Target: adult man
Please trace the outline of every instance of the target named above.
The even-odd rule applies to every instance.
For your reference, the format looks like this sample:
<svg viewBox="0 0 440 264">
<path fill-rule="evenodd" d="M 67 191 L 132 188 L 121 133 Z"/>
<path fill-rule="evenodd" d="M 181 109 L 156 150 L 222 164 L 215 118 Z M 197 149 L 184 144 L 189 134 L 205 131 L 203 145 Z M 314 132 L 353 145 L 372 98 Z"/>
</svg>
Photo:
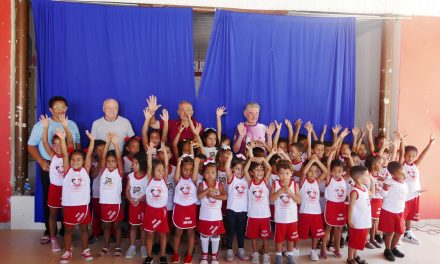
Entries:
<svg viewBox="0 0 440 264">
<path fill-rule="evenodd" d="M 117 101 L 112 98 L 104 100 L 103 107 L 104 116 L 94 121 L 92 126 L 91 133 L 95 139 L 106 140 L 108 132 L 116 133 L 118 136 L 118 143 L 121 150 L 123 150 L 125 138 L 134 136 L 134 132 L 129 120 L 123 117 L 118 115 L 119 105 Z"/>
<path fill-rule="evenodd" d="M 49 172 L 50 158 L 43 145 L 42 139 L 43 131 L 43 124 L 39 121 L 34 126 L 28 141 L 28 152 L 39 165 L 39 173 L 41 181 L 43 194 L 43 204 L 45 224 L 46 230 L 40 240 L 41 244 L 46 244 L 50 242 L 49 235 L 49 209 L 47 205 L 49 184 L 50 186 Z M 48 142 L 52 145 L 52 139 L 56 130 L 60 129 L 65 130 L 63 123 L 66 124 L 64 121 L 66 112 L 68 108 L 67 101 L 66 99 L 60 96 L 54 96 L 49 101 L 49 109 L 52 115 L 50 119 L 48 131 Z M 71 134 L 74 144 L 77 149 L 81 148 L 80 141 L 80 134 L 77 126 L 74 121 L 68 120 L 67 125 L 70 131 L 67 135 Z"/>
</svg>

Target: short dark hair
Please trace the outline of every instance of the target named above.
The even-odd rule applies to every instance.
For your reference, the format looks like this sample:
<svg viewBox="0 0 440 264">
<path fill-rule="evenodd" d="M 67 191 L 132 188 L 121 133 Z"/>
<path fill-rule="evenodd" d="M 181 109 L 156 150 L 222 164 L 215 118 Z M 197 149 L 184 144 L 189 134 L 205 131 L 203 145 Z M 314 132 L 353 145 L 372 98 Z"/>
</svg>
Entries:
<svg viewBox="0 0 440 264">
<path fill-rule="evenodd" d="M 94 151 L 97 147 L 104 146 L 105 146 L 106 142 L 106 141 L 100 139 L 96 139 L 94 142 Z"/>
<path fill-rule="evenodd" d="M 377 155 L 368 155 L 365 161 L 365 165 L 369 170 L 370 172 L 372 168 L 372 166 L 373 164 L 381 159 L 381 156 Z"/>
<path fill-rule="evenodd" d="M 341 167 L 344 171 L 345 167 L 345 163 L 342 161 L 338 159 L 334 160 L 333 160 L 330 165 L 330 170 L 334 170 L 332 169 L 336 167 Z"/>
<path fill-rule="evenodd" d="M 281 169 L 284 169 L 293 170 L 291 162 L 287 160 L 281 159 L 282 160 L 278 160 L 278 162 L 276 164 L 277 171 Z"/>
<path fill-rule="evenodd" d="M 281 137 L 280 137 L 278 141 L 278 145 L 280 143 L 286 143 L 288 145 L 289 144 L 289 140 L 287 138 Z"/>
<path fill-rule="evenodd" d="M 396 161 L 392 161 L 391 163 L 390 161 L 387 167 L 388 170 L 391 175 L 394 175 L 398 170 L 402 168 L 402 164 Z"/>
<path fill-rule="evenodd" d="M 59 102 L 60 101 L 64 102 L 67 107 L 68 105 L 67 101 L 64 97 L 60 96 L 54 96 L 50 98 L 49 103 L 49 108 L 52 108 L 55 103 L 55 102 Z"/>
<path fill-rule="evenodd" d="M 409 145 L 405 147 L 405 153 L 408 152 L 413 151 L 417 153 L 418 153 L 418 149 L 414 146 L 413 145 Z"/>
<path fill-rule="evenodd" d="M 268 162 L 270 165 L 276 165 L 276 164 L 280 159 L 281 161 L 281 156 L 278 154 L 274 154 L 270 159 Z"/>
<path fill-rule="evenodd" d="M 323 145 L 324 147 L 324 143 L 318 140 L 319 141 L 314 141 L 312 145 L 312 149 L 313 148 L 318 145 Z"/>
<path fill-rule="evenodd" d="M 252 150 L 254 156 L 257 157 L 265 157 L 266 155 L 265 150 L 263 148 L 259 147 L 254 147 Z"/>
<path fill-rule="evenodd" d="M 350 168 L 350 174 L 353 179 L 353 180 L 357 180 L 364 172 L 368 171 L 368 168 L 364 166 L 354 166 Z"/>
<path fill-rule="evenodd" d="M 299 152 L 303 153 L 305 150 L 305 149 L 304 145 L 298 142 L 295 142 L 290 145 L 291 146 L 295 147 L 298 151 Z"/>
<path fill-rule="evenodd" d="M 109 150 L 106 154 L 106 158 L 112 157 L 117 158 L 116 151 L 114 150 Z"/>
<path fill-rule="evenodd" d="M 139 170 L 144 173 L 146 173 L 148 171 L 147 162 L 147 157 L 145 152 L 139 152 L 134 155 L 134 160 L 135 158 L 138 162 L 139 166 Z"/>
</svg>

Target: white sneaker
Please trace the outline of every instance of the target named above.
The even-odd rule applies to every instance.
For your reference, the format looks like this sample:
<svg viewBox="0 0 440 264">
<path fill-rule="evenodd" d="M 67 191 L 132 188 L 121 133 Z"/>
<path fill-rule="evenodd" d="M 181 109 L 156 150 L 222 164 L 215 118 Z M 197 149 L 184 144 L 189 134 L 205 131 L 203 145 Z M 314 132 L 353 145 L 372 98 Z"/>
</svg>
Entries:
<svg viewBox="0 0 440 264">
<path fill-rule="evenodd" d="M 125 258 L 133 258 L 136 254 L 136 247 L 133 245 L 131 245 L 128 249 L 126 253 Z"/>
<path fill-rule="evenodd" d="M 59 252 L 61 249 L 56 239 L 54 239 L 49 242 L 51 242 L 51 246 L 52 252 Z"/>
<path fill-rule="evenodd" d="M 319 259 L 318 254 L 317 256 L 316 250 L 313 250 L 312 248 L 310 255 L 311 262 L 312 261 L 318 261 Z"/>
<path fill-rule="evenodd" d="M 413 244 L 420 245 L 420 242 L 416 237 L 412 230 L 407 230 L 409 231 L 406 231 L 402 239 L 402 240 Z"/>
<path fill-rule="evenodd" d="M 254 252 L 252 255 L 252 263 L 257 264 L 261 263 L 259 261 L 259 254 L 258 252 Z"/>
<path fill-rule="evenodd" d="M 146 258 L 148 255 L 147 251 L 146 246 L 141 246 L 141 254 L 142 258 Z"/>
<path fill-rule="evenodd" d="M 292 256 L 296 257 L 300 255 L 299 248 L 294 248 L 292 251 Z"/>
<path fill-rule="evenodd" d="M 269 254 L 265 253 L 264 255 L 263 253 L 263 264 L 270 264 L 270 258 Z"/>
</svg>

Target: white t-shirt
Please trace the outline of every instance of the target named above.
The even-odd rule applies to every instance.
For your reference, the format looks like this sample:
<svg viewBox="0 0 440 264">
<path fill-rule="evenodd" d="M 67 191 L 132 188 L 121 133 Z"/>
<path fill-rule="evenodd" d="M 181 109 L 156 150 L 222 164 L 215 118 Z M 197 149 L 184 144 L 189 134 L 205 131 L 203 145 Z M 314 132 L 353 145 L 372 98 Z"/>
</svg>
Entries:
<svg viewBox="0 0 440 264">
<path fill-rule="evenodd" d="M 49 172 L 50 183 L 57 186 L 61 186 L 63 185 L 64 177 L 64 171 L 63 156 L 59 157 L 55 154 L 52 158 L 50 165 Z"/>
<path fill-rule="evenodd" d="M 100 190 L 99 203 L 104 204 L 120 204 L 121 202 L 122 182 L 122 178 L 117 168 L 110 172 L 107 168 L 106 168 L 101 175 L 100 180 Z"/>
<path fill-rule="evenodd" d="M 88 205 L 90 202 L 90 179 L 88 174 L 85 168 L 82 168 L 78 170 L 74 170 L 73 168 L 69 168 L 64 178 L 62 192 L 62 206 L 71 206 Z"/>
<path fill-rule="evenodd" d="M 134 132 L 131 125 L 130 121 L 122 116 L 118 116 L 117 119 L 111 122 L 108 121 L 103 117 L 94 121 L 92 127 L 91 133 L 95 139 L 106 140 L 107 134 L 110 132 L 116 133 L 118 136 L 118 144 L 122 152 L 125 141 L 125 137 L 130 137 L 134 136 Z M 110 145 L 110 149 L 114 149 L 113 145 Z"/>
<path fill-rule="evenodd" d="M 255 184 L 255 180 L 252 180 L 249 185 L 248 198 L 248 217 L 253 218 L 269 218 L 271 215 L 269 204 L 269 196 L 270 194 L 269 189 L 265 181 L 263 179 L 259 184 Z"/>
<path fill-rule="evenodd" d="M 338 180 L 337 180 L 332 177 L 331 177 L 329 182 L 326 187 L 325 192 L 325 199 L 332 202 L 345 202 L 347 193 L 346 187 L 346 183 L 342 177 Z"/>
<path fill-rule="evenodd" d="M 406 163 L 403 166 L 403 170 L 406 176 L 405 181 L 408 186 L 409 192 L 407 197 L 406 200 L 411 200 L 419 196 L 420 194 L 421 187 L 420 178 L 420 173 L 418 167 L 414 164 L 410 165 Z"/>
<path fill-rule="evenodd" d="M 167 204 L 166 206 L 168 211 L 173 210 L 174 206 L 174 200 L 173 202 L 175 189 L 176 183 L 174 178 L 175 170 L 176 172 L 176 167 L 172 165 L 171 166 L 171 170 L 166 180 L 166 184 L 168 189 L 168 199 Z"/>
<path fill-rule="evenodd" d="M 153 178 L 149 180 L 146 190 L 146 201 L 149 206 L 156 208 L 162 208 L 166 207 L 168 199 L 168 188 L 166 183 L 164 179 L 157 179 Z"/>
<path fill-rule="evenodd" d="M 406 198 L 408 195 L 409 190 L 407 184 L 404 182 L 400 182 L 393 179 L 385 180 L 385 185 L 389 185 L 387 190 L 384 188 L 382 193 L 383 195 L 383 200 L 382 209 L 392 213 L 400 213 L 404 212 Z"/>
<path fill-rule="evenodd" d="M 217 170 L 217 181 L 219 181 L 223 186 L 226 194 L 228 194 L 228 190 L 227 175 L 226 171 Z"/>
<path fill-rule="evenodd" d="M 302 199 L 302 201 L 300 207 L 300 213 L 311 214 L 321 214 L 321 207 L 319 199 L 320 195 L 319 185 L 318 184 L 317 180 L 315 180 L 311 182 L 307 179 L 306 178 L 300 187 L 300 192 Z"/>
<path fill-rule="evenodd" d="M 290 223 L 297 222 L 298 215 L 296 202 L 286 193 L 284 191 L 275 201 L 275 206 L 274 219 L 275 223 Z M 275 181 L 272 188 L 274 188 L 274 193 L 278 191 L 281 187 L 279 181 Z M 296 184 L 294 181 L 290 181 L 289 188 L 292 193 L 295 193 L 295 188 Z"/>
<path fill-rule="evenodd" d="M 364 190 L 354 186 L 352 192 L 356 192 L 358 196 L 355 202 L 354 200 L 354 205 L 352 213 L 352 223 L 356 229 L 362 229 L 371 228 L 372 224 L 371 219 L 371 206 L 370 202 L 368 189 L 364 186 Z M 351 192 L 350 195 L 351 197 Z"/>
<path fill-rule="evenodd" d="M 182 206 L 187 206 L 192 205 L 196 203 L 198 199 L 197 196 L 197 189 L 191 177 L 189 177 L 186 179 L 183 177 L 181 177 L 175 188 L 174 192 L 174 196 L 173 200 L 175 204 L 178 204 Z"/>
<path fill-rule="evenodd" d="M 141 178 L 139 178 L 139 179 L 135 177 L 134 172 L 133 172 L 128 175 L 130 188 L 130 195 L 133 200 L 138 200 L 143 197 L 146 193 L 146 189 L 148 181 L 147 176 L 145 175 Z"/>
<path fill-rule="evenodd" d="M 201 205 L 200 209 L 199 218 L 200 220 L 209 221 L 218 221 L 222 220 L 222 214 L 221 210 L 222 204 L 222 200 L 215 199 L 211 198 L 206 195 L 206 196 L 201 199 Z M 208 187 L 205 181 L 203 181 L 200 183 L 203 187 L 202 190 L 206 190 Z M 220 194 L 219 187 L 219 183 L 217 180 L 215 187 L 217 190 L 217 194 Z"/>
<path fill-rule="evenodd" d="M 134 171 L 133 170 L 132 160 L 131 160 L 126 156 L 123 157 L 124 174 L 126 174 L 126 175 Z"/>
<path fill-rule="evenodd" d="M 229 209 L 235 212 L 247 212 L 248 200 L 248 190 L 249 184 L 247 180 L 244 176 L 240 178 L 239 178 L 234 175 L 233 174 L 231 182 L 229 182 L 228 187 L 229 188 L 228 193 L 229 193 L 227 197 L 227 209 Z"/>
</svg>

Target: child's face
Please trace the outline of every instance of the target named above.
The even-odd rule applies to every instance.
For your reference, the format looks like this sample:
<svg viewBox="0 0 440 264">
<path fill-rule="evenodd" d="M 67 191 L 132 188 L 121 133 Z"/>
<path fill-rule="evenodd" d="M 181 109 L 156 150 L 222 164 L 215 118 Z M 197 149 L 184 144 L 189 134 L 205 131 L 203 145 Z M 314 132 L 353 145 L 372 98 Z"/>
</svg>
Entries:
<svg viewBox="0 0 440 264">
<path fill-rule="evenodd" d="M 343 175 L 344 170 L 343 169 L 343 168 L 339 166 L 336 166 L 332 168 L 331 171 L 332 176 L 336 179 L 340 179 Z"/>
<path fill-rule="evenodd" d="M 140 169 L 139 163 L 137 159 L 133 159 L 132 164 L 133 170 L 136 174 L 137 173 L 141 170 Z"/>
<path fill-rule="evenodd" d="M 77 170 L 78 169 L 80 169 L 84 164 L 84 160 L 82 156 L 83 155 L 77 154 L 73 154 L 70 159 L 70 167 Z"/>
<path fill-rule="evenodd" d="M 115 157 L 111 156 L 110 156 L 106 158 L 106 167 L 111 171 L 112 171 L 117 168 L 117 161 Z"/>
<path fill-rule="evenodd" d="M 258 122 L 260 109 L 256 107 L 248 107 L 244 112 L 245 118 L 246 116 L 247 123 L 252 124 L 256 124 Z"/>
<path fill-rule="evenodd" d="M 203 168 L 204 170 L 203 163 L 207 160 L 200 160 L 200 164 L 198 168 L 198 171 L 201 176 L 203 173 Z"/>
<path fill-rule="evenodd" d="M 290 146 L 289 151 L 289 156 L 292 161 L 297 161 L 301 160 L 301 157 L 302 153 L 298 151 L 297 147 L 295 146 Z"/>
<path fill-rule="evenodd" d="M 307 140 L 306 138 L 303 139 L 302 139 L 298 142 L 301 144 L 305 147 L 307 147 L 307 143 L 308 145 Z"/>
<path fill-rule="evenodd" d="M 365 158 L 367 153 L 366 145 L 363 143 L 361 143 L 361 144 L 358 151 L 358 155 L 363 158 Z"/>
<path fill-rule="evenodd" d="M 216 134 L 214 133 L 209 133 L 209 134 L 206 138 L 206 147 L 207 147 L 211 148 L 216 146 L 217 138 Z"/>
<path fill-rule="evenodd" d="M 324 156 L 327 157 L 330 155 L 331 150 L 331 146 L 324 146 Z"/>
<path fill-rule="evenodd" d="M 158 179 L 163 179 L 165 176 L 165 169 L 163 164 L 157 164 L 154 169 L 154 177 Z"/>
<path fill-rule="evenodd" d="M 292 171 L 288 169 L 282 168 L 281 167 L 278 171 L 278 175 L 280 179 L 281 182 L 289 182 L 291 179 L 292 175 Z"/>
<path fill-rule="evenodd" d="M 405 162 L 409 164 L 413 164 L 417 157 L 417 152 L 415 151 L 411 150 L 406 152 L 405 151 L 404 158 Z"/>
<path fill-rule="evenodd" d="M 221 152 L 219 157 L 218 160 L 220 164 L 220 166 L 224 166 L 228 158 L 226 154 L 228 154 L 226 153 L 230 151 L 224 151 L 222 152 Z"/>
<path fill-rule="evenodd" d="M 352 156 L 353 162 L 355 165 L 359 165 L 360 164 L 360 160 L 359 156 Z"/>
<path fill-rule="evenodd" d="M 368 173 L 368 171 L 365 171 L 359 179 L 360 182 L 364 185 L 366 185 L 370 183 L 370 179 Z"/>
<path fill-rule="evenodd" d="M 216 167 L 212 166 L 210 166 L 204 169 L 203 176 L 205 180 L 205 181 L 210 182 L 216 181 L 215 180 L 217 176 L 217 171 Z"/>
<path fill-rule="evenodd" d="M 157 152 L 158 154 L 158 158 L 162 161 L 164 161 L 165 157 L 164 153 L 162 152 L 164 151 L 159 151 Z M 169 147 L 165 147 L 165 151 L 166 151 L 168 156 L 168 160 L 170 160 L 172 157 L 172 155 L 170 151 Z"/>
<path fill-rule="evenodd" d="M 262 165 L 259 165 L 255 167 L 252 171 L 252 175 L 255 179 L 260 180 L 262 180 L 264 177 L 264 169 Z"/>
<path fill-rule="evenodd" d="M 54 138 L 52 142 L 52 148 L 54 152 L 56 155 L 60 155 L 62 154 L 61 143 L 61 139 L 57 138 Z"/>
<path fill-rule="evenodd" d="M 277 147 L 280 148 L 286 153 L 288 152 L 288 144 L 285 142 L 279 142 Z"/>
<path fill-rule="evenodd" d="M 382 167 L 387 167 L 390 160 L 390 154 L 388 153 L 383 153 L 382 158 Z"/>
<path fill-rule="evenodd" d="M 104 145 L 100 145 L 94 148 L 94 152 L 98 159 L 100 160 L 102 158 L 104 147 Z"/>
<path fill-rule="evenodd" d="M 403 169 L 404 168 L 402 168 L 398 169 L 392 176 L 394 176 L 392 177 L 400 181 L 403 181 L 405 179 L 405 175 Z"/>
<path fill-rule="evenodd" d="M 181 172 L 183 177 L 187 178 L 192 176 L 193 170 L 193 163 L 191 162 L 185 162 L 187 163 L 183 163 L 181 167 Z"/>
<path fill-rule="evenodd" d="M 313 164 L 310 168 L 306 175 L 307 179 L 310 180 L 315 180 L 318 174 L 318 168 L 316 164 Z"/>
<path fill-rule="evenodd" d="M 150 136 L 149 141 L 153 143 L 155 148 L 159 145 L 160 141 L 160 137 L 159 133 L 155 132 L 151 133 Z"/>
<path fill-rule="evenodd" d="M 182 146 L 182 153 L 185 154 L 191 154 L 191 142 L 189 141 L 185 142 L 184 142 Z"/>
<path fill-rule="evenodd" d="M 384 142 L 385 138 L 381 137 L 377 139 L 377 148 L 379 148 L 379 150 L 382 146 Z"/>
<path fill-rule="evenodd" d="M 383 162 L 381 157 L 380 159 L 376 160 L 372 165 L 372 169 L 376 171 L 378 171 L 382 168 L 382 164 Z"/>
<path fill-rule="evenodd" d="M 234 175 L 241 178 L 243 175 L 243 164 L 239 163 L 237 164 L 232 168 Z"/>
<path fill-rule="evenodd" d="M 126 145 L 126 150 L 128 151 L 130 155 L 134 155 L 139 152 L 139 141 L 135 140 L 131 140 L 130 145 L 129 143 L 127 147 Z"/>
<path fill-rule="evenodd" d="M 348 144 L 342 144 L 341 147 L 340 151 L 342 155 L 343 154 L 347 154 L 349 152 L 350 148 Z"/>
<path fill-rule="evenodd" d="M 318 144 L 314 146 L 313 151 L 316 156 L 320 159 L 322 159 L 324 154 L 324 145 L 322 144 Z"/>
</svg>

